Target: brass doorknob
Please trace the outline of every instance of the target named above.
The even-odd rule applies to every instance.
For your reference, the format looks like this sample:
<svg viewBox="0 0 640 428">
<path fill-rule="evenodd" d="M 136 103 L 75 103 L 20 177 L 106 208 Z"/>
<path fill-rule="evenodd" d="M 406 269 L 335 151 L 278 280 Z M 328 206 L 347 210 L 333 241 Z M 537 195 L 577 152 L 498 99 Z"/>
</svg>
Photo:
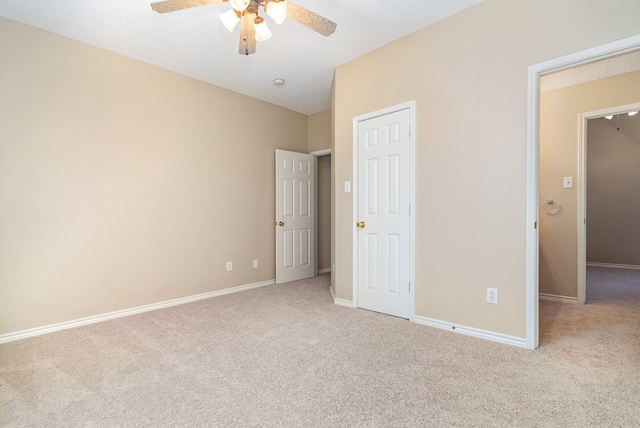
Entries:
<svg viewBox="0 0 640 428">
<path fill-rule="evenodd" d="M 280 226 L 284 226 L 285 223 L 281 221 L 275 223 L 277 224 L 275 225 Z"/>
<path fill-rule="evenodd" d="M 357 223 L 357 227 L 360 228 L 365 228 L 365 222 L 363 221 L 361 221 Z"/>
</svg>

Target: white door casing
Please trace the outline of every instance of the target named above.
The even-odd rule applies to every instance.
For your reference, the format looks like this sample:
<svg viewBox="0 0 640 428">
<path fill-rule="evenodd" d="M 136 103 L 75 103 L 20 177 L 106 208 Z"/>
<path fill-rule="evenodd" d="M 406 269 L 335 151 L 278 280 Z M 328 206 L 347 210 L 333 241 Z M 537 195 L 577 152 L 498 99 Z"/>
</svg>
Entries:
<svg viewBox="0 0 640 428">
<path fill-rule="evenodd" d="M 281 150 L 276 150 L 276 257 L 276 283 L 282 283 L 311 277 L 315 276 L 315 265 L 316 261 L 315 248 L 315 157 L 311 155 Z"/>
<path fill-rule="evenodd" d="M 412 188 L 412 144 L 411 129 L 412 109 L 406 108 L 357 121 L 356 148 L 356 210 L 357 222 L 356 255 L 357 306 L 362 308 L 408 319 L 412 319 L 412 272 L 413 268 L 412 233 Z"/>
</svg>

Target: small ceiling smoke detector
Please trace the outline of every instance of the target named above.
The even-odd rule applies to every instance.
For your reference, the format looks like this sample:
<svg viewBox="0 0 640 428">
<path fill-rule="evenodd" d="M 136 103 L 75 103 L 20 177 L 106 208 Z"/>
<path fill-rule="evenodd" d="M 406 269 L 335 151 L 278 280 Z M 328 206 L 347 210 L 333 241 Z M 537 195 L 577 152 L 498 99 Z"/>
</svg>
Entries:
<svg viewBox="0 0 640 428">
<path fill-rule="evenodd" d="M 273 80 L 273 84 L 276 86 L 283 86 L 285 84 L 285 80 L 281 78 L 277 78 Z"/>
</svg>

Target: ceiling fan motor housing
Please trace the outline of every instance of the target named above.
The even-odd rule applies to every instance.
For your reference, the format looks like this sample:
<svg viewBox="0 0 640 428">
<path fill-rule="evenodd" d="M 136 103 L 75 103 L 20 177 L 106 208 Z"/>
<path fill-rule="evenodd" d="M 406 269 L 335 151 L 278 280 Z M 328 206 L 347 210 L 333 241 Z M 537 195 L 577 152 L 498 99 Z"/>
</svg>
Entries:
<svg viewBox="0 0 640 428">
<path fill-rule="evenodd" d="M 251 0 L 249 5 L 247 8 L 247 12 L 257 14 L 260 3 L 260 1 L 256 0 Z"/>
</svg>

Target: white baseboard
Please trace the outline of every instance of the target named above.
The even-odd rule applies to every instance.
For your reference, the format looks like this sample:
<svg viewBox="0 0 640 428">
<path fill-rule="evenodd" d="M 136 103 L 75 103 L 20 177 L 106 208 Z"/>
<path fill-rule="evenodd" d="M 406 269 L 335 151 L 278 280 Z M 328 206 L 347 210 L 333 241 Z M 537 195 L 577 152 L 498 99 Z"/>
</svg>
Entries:
<svg viewBox="0 0 640 428">
<path fill-rule="evenodd" d="M 423 325 L 433 327 L 483 339 L 523 348 L 527 348 L 527 344 L 526 339 L 489 331 L 459 325 L 455 325 L 441 321 L 419 316 L 414 316 L 413 322 Z M 336 297 L 332 288 L 330 288 L 330 294 L 335 304 L 351 308 L 356 308 L 355 304 L 351 301 L 337 298 Z"/>
<path fill-rule="evenodd" d="M 330 291 L 331 297 L 333 300 L 334 304 L 350 308 L 356 308 L 356 307 L 352 301 L 337 298 L 335 295 L 333 288 L 330 287 Z"/>
<path fill-rule="evenodd" d="M 559 302 L 577 304 L 578 301 L 576 297 L 563 296 L 544 293 L 539 293 L 539 299 L 544 300 L 555 301 Z"/>
<path fill-rule="evenodd" d="M 318 275 L 326 273 L 330 273 L 331 272 L 331 268 L 329 267 L 327 268 L 318 269 L 317 274 L 318 272 Z"/>
<path fill-rule="evenodd" d="M 155 310 L 220 296 L 275 284 L 275 279 L 261 282 L 238 286 L 181 298 L 156 303 L 113 312 L 88 317 L 79 319 L 35 328 L 2 335 L 0 335 L 0 344 L 57 331 L 81 326 L 137 314 Z"/>
<path fill-rule="evenodd" d="M 640 270 L 640 265 L 615 264 L 607 263 L 589 262 L 585 264 L 590 267 L 603 267 L 610 268 L 625 269 Z"/>
<path fill-rule="evenodd" d="M 428 326 L 450 331 L 470 336 L 488 340 L 504 344 L 526 348 L 527 348 L 527 344 L 526 339 L 489 331 L 448 323 L 441 321 L 415 315 L 414 320 L 415 323 Z"/>
</svg>

